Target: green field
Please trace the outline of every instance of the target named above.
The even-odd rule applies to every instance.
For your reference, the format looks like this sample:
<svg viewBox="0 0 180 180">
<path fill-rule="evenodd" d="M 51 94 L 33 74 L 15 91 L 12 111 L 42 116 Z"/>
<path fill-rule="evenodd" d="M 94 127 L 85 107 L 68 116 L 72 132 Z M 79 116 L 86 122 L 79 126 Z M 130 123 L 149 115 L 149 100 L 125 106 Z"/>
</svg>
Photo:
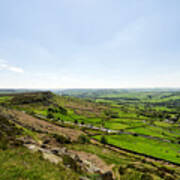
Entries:
<svg viewBox="0 0 180 180">
<path fill-rule="evenodd" d="M 163 159 L 173 162 L 178 163 L 180 162 L 180 152 L 179 154 L 180 145 L 176 144 L 169 143 L 163 142 L 156 140 L 151 139 L 138 136 L 128 135 L 108 135 L 110 136 L 105 136 L 109 144 L 112 144 L 118 147 L 121 147 L 125 149 L 132 150 L 132 151 L 148 155 Z M 95 136 L 96 139 L 101 140 L 101 136 Z"/>
<path fill-rule="evenodd" d="M 98 104 L 108 107 L 108 111 L 105 117 L 99 117 L 103 121 L 93 122 L 86 118 L 85 123 L 90 123 L 94 125 L 100 124 L 102 126 L 109 129 L 116 130 L 123 130 L 124 133 L 129 133 L 131 134 L 115 135 L 106 135 L 109 144 L 115 145 L 123 148 L 159 158 L 173 162 L 180 163 L 179 155 L 180 129 L 180 90 L 159 89 L 129 90 L 109 90 L 103 89 L 101 90 L 66 90 L 59 93 L 66 96 L 72 96 L 80 98 L 85 100 L 90 99 Z M 95 137 L 100 141 L 100 136 Z"/>
</svg>

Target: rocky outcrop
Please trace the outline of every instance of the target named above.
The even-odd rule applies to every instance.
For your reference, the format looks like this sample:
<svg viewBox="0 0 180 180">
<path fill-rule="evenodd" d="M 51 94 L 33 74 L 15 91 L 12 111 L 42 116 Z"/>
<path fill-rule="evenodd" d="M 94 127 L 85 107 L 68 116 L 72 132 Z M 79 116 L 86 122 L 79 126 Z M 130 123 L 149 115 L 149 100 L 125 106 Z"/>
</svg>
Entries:
<svg viewBox="0 0 180 180">
<path fill-rule="evenodd" d="M 25 142 L 24 141 L 24 145 L 33 152 L 37 152 L 37 151 L 42 153 L 44 159 L 46 159 L 53 163 L 58 164 L 59 162 L 63 162 L 66 167 L 74 169 L 75 171 L 82 172 L 86 172 L 92 174 L 99 174 L 102 179 L 103 180 L 113 180 L 113 175 L 111 171 L 105 172 L 103 170 L 96 166 L 91 162 L 85 159 L 80 158 L 77 154 L 75 154 L 71 151 L 70 151 L 65 147 L 50 147 L 46 144 L 43 144 L 40 146 L 34 143 L 35 142 L 30 140 Z"/>
</svg>

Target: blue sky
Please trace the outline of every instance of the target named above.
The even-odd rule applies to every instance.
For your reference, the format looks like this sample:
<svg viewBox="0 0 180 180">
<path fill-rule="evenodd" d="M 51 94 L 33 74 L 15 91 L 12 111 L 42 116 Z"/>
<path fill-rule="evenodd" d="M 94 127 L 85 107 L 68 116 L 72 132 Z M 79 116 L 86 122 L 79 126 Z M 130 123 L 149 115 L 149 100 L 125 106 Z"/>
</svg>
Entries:
<svg viewBox="0 0 180 180">
<path fill-rule="evenodd" d="M 125 88 L 170 87 L 180 87 L 180 0 L 50 0 L 0 0 L 0 88 Z"/>
</svg>

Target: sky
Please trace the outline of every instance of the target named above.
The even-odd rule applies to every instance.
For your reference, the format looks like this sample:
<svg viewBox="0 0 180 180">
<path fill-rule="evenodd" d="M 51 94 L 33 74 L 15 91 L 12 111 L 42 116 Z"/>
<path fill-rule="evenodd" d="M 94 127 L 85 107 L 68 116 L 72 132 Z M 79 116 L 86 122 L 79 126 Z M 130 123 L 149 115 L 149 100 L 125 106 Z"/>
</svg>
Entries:
<svg viewBox="0 0 180 180">
<path fill-rule="evenodd" d="M 22 0 L 0 0 L 0 88 L 55 88 L 137 88 L 180 87 L 180 0 L 32 0 L 28 1 Z"/>
</svg>

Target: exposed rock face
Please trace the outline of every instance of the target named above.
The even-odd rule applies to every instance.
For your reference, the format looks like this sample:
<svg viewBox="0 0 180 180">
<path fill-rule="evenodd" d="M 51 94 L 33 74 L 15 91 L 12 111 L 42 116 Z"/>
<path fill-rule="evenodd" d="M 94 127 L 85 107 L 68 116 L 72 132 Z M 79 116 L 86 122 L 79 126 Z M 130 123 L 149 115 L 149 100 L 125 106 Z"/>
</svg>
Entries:
<svg viewBox="0 0 180 180">
<path fill-rule="evenodd" d="M 44 151 L 43 155 L 44 159 L 46 159 L 53 163 L 58 164 L 60 162 L 62 162 L 62 158 L 56 156 L 56 155 L 49 153 L 45 153 Z"/>
<path fill-rule="evenodd" d="M 113 180 L 113 176 L 111 171 L 109 171 L 105 173 L 99 168 L 89 161 L 84 159 L 81 159 L 77 154 L 73 154 L 72 152 L 67 150 L 67 148 L 63 147 L 62 148 L 58 147 L 54 148 L 48 148 L 47 144 L 43 144 L 40 146 L 39 146 L 36 144 L 31 144 L 29 140 L 29 143 L 25 143 L 24 145 L 29 149 L 34 152 L 36 152 L 38 151 L 42 153 L 43 157 L 53 163 L 58 164 L 58 163 L 63 161 L 64 157 L 65 157 L 66 161 L 65 165 L 68 167 L 71 167 L 73 163 L 73 168 L 78 170 L 79 171 L 87 172 L 90 173 L 95 174 L 93 173 L 99 174 L 102 179 L 103 180 Z M 69 161 L 70 160 L 72 161 Z"/>
</svg>

